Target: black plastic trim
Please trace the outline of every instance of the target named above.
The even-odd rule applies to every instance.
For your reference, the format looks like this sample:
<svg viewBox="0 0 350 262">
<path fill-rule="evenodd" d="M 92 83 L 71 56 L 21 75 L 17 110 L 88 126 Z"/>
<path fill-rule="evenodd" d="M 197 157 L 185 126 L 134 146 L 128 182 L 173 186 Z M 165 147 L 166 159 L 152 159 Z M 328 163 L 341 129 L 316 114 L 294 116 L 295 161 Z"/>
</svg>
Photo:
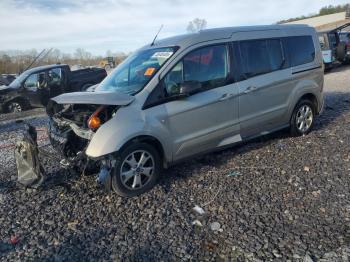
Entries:
<svg viewBox="0 0 350 262">
<path fill-rule="evenodd" d="M 296 74 L 304 72 L 313 70 L 322 68 L 322 66 L 317 66 L 315 67 L 314 67 L 302 70 L 294 72 L 292 72 L 292 74 Z"/>
</svg>

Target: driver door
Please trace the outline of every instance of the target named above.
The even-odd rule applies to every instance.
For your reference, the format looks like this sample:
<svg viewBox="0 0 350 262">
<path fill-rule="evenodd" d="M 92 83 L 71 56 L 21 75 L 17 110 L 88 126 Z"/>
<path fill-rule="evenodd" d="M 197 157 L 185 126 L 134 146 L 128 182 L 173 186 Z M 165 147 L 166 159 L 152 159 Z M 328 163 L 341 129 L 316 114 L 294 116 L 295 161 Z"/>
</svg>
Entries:
<svg viewBox="0 0 350 262">
<path fill-rule="evenodd" d="M 222 146 L 240 141 L 238 115 L 238 89 L 236 84 L 232 81 L 230 69 L 230 63 L 229 46 L 225 44 L 219 44 L 200 48 L 189 53 L 165 76 L 158 87 L 164 90 L 164 95 L 168 101 L 158 106 L 152 107 L 151 110 L 161 118 L 165 120 L 163 123 L 168 131 L 172 146 L 173 161 Z M 200 91 L 185 98 L 175 99 L 179 96 L 182 83 L 191 82 L 200 83 L 201 87 Z"/>
<path fill-rule="evenodd" d="M 48 100 L 63 93 L 64 92 L 63 83 L 63 75 L 62 68 L 53 68 L 48 71 L 48 82 L 49 96 L 47 97 L 45 97 L 45 101 L 42 102 L 45 104 L 47 104 Z"/>
<path fill-rule="evenodd" d="M 23 84 L 23 88 L 21 92 L 22 93 L 21 95 L 27 99 L 33 107 L 34 106 L 40 106 L 41 104 L 40 99 L 37 92 L 38 88 L 39 75 L 38 73 L 34 73 L 34 74 L 29 75 Z"/>
</svg>

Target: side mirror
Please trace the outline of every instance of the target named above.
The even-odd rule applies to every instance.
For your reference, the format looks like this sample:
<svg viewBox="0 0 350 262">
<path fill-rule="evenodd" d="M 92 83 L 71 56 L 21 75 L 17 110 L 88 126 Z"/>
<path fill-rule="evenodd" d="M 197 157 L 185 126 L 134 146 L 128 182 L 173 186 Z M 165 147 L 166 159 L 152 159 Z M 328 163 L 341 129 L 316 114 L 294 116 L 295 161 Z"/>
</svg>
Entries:
<svg viewBox="0 0 350 262">
<path fill-rule="evenodd" d="M 180 91 L 179 94 L 183 96 L 188 96 L 198 92 L 202 90 L 202 87 L 200 82 L 198 81 L 189 81 L 182 83 L 180 87 Z"/>
</svg>

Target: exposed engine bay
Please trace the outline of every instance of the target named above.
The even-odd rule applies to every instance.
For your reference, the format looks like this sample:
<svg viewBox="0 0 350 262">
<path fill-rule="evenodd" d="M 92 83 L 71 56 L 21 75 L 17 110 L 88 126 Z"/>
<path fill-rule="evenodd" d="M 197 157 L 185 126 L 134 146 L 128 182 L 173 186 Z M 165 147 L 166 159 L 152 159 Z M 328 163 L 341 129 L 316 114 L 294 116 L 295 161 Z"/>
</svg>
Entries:
<svg viewBox="0 0 350 262">
<path fill-rule="evenodd" d="M 88 162 L 84 152 L 87 147 L 89 142 L 97 129 L 104 123 L 111 119 L 118 109 L 118 106 L 112 105 L 106 105 L 76 104 L 60 105 L 52 101 L 47 108 L 47 112 L 50 118 L 49 123 L 49 138 L 52 145 L 59 154 L 66 160 L 66 164 L 77 166 L 84 169 Z"/>
</svg>

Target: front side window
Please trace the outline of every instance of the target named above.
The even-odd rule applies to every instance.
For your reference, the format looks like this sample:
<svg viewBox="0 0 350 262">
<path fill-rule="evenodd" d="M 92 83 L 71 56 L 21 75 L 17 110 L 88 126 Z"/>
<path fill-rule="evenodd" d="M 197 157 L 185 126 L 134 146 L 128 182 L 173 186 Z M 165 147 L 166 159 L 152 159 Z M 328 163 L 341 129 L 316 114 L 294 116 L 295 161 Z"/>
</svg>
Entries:
<svg viewBox="0 0 350 262">
<path fill-rule="evenodd" d="M 38 74 L 33 74 L 31 75 L 26 79 L 24 83 L 24 87 L 29 90 L 35 91 L 37 89 L 38 85 Z"/>
<path fill-rule="evenodd" d="M 312 37 L 310 36 L 297 36 L 293 37 L 289 37 L 286 39 L 287 47 L 288 52 L 290 56 L 292 66 L 296 66 L 308 63 L 314 61 L 315 55 L 315 49 Z"/>
<path fill-rule="evenodd" d="M 116 91 L 131 95 L 136 93 L 145 87 L 145 86 L 152 78 L 161 67 L 175 52 L 177 48 L 175 47 L 168 47 L 164 48 L 157 48 L 142 50 L 131 55 L 113 71 L 110 75 L 105 78 L 102 82 L 96 89 L 96 91 Z"/>
<path fill-rule="evenodd" d="M 166 76 L 163 81 L 168 96 L 179 94 L 181 85 L 185 82 L 193 82 L 191 81 L 199 82 L 203 90 L 214 88 L 225 85 L 229 72 L 229 63 L 227 46 L 223 43 L 222 45 L 210 46 L 198 49 L 187 54 Z"/>
</svg>

